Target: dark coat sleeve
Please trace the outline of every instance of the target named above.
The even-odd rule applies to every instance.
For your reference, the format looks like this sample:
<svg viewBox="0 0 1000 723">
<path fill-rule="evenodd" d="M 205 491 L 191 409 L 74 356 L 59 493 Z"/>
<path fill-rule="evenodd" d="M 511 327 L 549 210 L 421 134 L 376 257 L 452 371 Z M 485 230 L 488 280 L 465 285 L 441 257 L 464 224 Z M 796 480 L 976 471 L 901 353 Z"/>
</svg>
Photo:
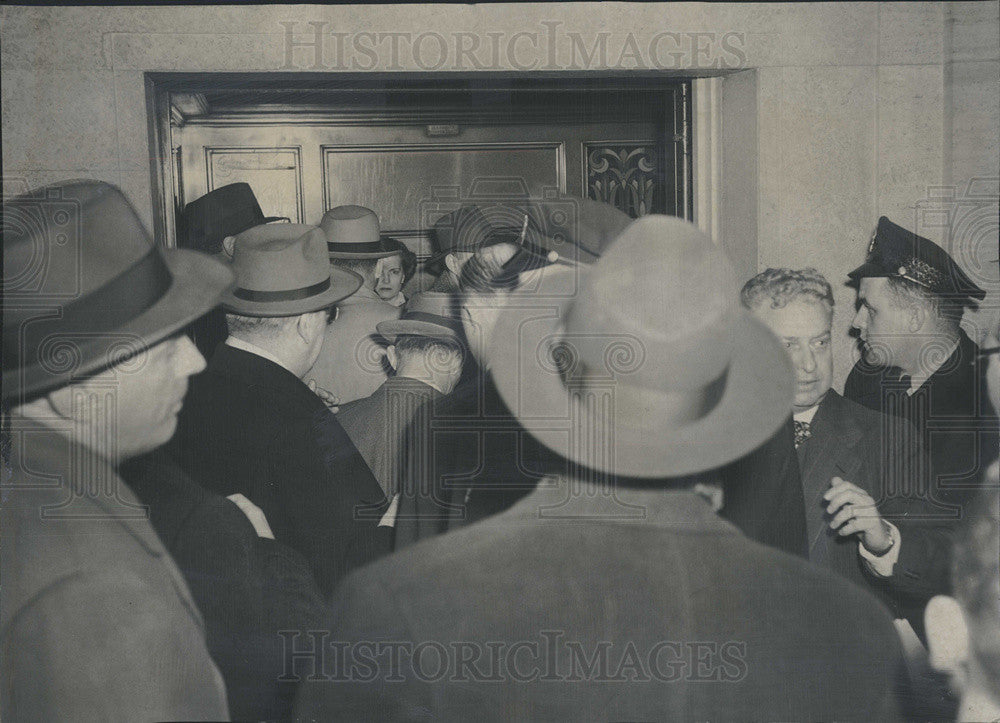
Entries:
<svg viewBox="0 0 1000 723">
<path fill-rule="evenodd" d="M 880 506 L 880 511 L 885 519 L 895 525 L 900 531 L 900 551 L 892 576 L 885 582 L 886 586 L 905 608 L 915 603 L 922 607 L 934 595 L 947 593 L 950 588 L 951 551 L 953 543 L 952 526 L 940 507 L 931 503 L 928 498 L 929 462 L 922 446 L 919 434 L 913 425 L 906 420 L 898 419 L 892 423 L 896 425 L 890 458 L 878 460 L 883 468 L 893 469 L 897 475 L 905 475 L 894 484 L 897 494 L 886 499 Z"/>
<path fill-rule="evenodd" d="M 742 530 L 746 536 L 763 544 L 803 557 L 807 557 L 807 541 L 804 500 L 797 455 L 794 446 L 794 433 L 790 418 L 763 446 L 741 459 L 726 466 L 722 471 L 724 499 L 722 515 Z"/>
</svg>

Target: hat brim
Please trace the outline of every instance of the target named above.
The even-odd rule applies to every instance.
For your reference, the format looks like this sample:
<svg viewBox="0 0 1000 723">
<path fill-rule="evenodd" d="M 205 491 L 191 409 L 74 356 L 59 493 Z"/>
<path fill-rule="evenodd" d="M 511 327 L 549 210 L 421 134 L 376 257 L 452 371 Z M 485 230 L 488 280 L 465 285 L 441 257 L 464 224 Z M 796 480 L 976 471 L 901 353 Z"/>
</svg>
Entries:
<svg viewBox="0 0 1000 723">
<path fill-rule="evenodd" d="M 235 296 L 235 287 L 224 294 L 221 302 L 224 309 L 228 312 L 244 316 L 259 317 L 280 317 L 295 316 L 325 309 L 354 294 L 361 286 L 363 279 L 357 274 L 349 270 L 330 267 L 330 287 L 317 295 L 306 298 L 287 301 L 252 301 Z"/>
<path fill-rule="evenodd" d="M 871 262 L 866 262 L 847 274 L 852 281 L 858 281 L 862 278 L 887 277 L 892 275 L 879 265 Z"/>
<path fill-rule="evenodd" d="M 616 475 L 641 478 L 671 477 L 716 469 L 742 457 L 764 444 L 790 415 L 793 396 L 788 356 L 768 329 L 742 310 L 732 331 L 734 355 L 720 400 L 706 415 L 687 423 L 676 425 L 666 433 L 655 422 L 656 392 L 644 393 L 638 407 L 622 409 L 618 399 L 611 403 L 618 407 L 613 427 L 604 429 L 604 439 L 611 440 L 612 450 L 595 449 L 591 444 L 601 437 L 601 427 L 609 425 L 608 409 L 598 404 L 592 408 L 573 401 L 549 355 L 554 343 L 561 338 L 561 320 L 571 299 L 565 300 L 558 310 L 536 307 L 529 313 L 505 309 L 496 325 L 488 355 L 494 382 L 503 400 L 525 429 L 559 456 L 586 467 Z"/>
<path fill-rule="evenodd" d="M 381 322 L 376 325 L 377 333 L 390 343 L 394 343 L 399 336 L 408 335 L 419 336 L 440 339 L 446 339 L 458 342 L 462 340 L 457 331 L 449 327 L 426 321 L 413 319 L 409 320 L 401 319 Z"/>
<path fill-rule="evenodd" d="M 105 369 L 144 348 L 149 348 L 175 333 L 219 304 L 220 299 L 234 284 L 233 272 L 226 266 L 200 252 L 187 249 L 161 249 L 164 259 L 172 277 L 171 285 L 166 292 L 153 306 L 124 325 L 106 332 L 83 335 L 65 335 L 65 345 L 54 344 L 51 348 L 51 359 L 37 360 L 14 369 L 3 369 L 4 399 L 24 399 L 67 385 L 76 379 Z M 52 329 L 53 337 L 61 337 L 58 319 L 49 316 Z"/>
</svg>

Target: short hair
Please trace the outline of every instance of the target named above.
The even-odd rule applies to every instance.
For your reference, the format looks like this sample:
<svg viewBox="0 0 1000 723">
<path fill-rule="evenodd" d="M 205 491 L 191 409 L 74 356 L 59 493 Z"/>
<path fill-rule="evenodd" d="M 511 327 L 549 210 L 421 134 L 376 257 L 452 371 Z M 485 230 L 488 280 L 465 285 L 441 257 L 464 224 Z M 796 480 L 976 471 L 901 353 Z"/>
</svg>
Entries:
<svg viewBox="0 0 1000 723">
<path fill-rule="evenodd" d="M 463 345 L 456 340 L 411 334 L 405 334 L 398 336 L 393 345 L 398 356 L 402 359 L 406 359 L 417 356 L 422 356 L 430 353 L 435 361 L 453 360 L 461 362 L 464 357 Z"/>
<path fill-rule="evenodd" d="M 952 580 L 955 596 L 975 629 L 971 631 L 970 642 L 973 653 L 985 669 L 994 684 L 1000 685 L 1000 631 L 996 626 L 1000 616 L 1000 600 L 997 595 L 1000 588 L 1000 502 L 995 486 L 982 488 L 972 503 L 966 506 L 969 515 L 960 526 L 955 541 L 952 564 Z"/>
<path fill-rule="evenodd" d="M 825 277 L 815 268 L 808 267 L 800 270 L 785 268 L 769 268 L 750 279 L 743 287 L 741 293 L 741 301 L 747 309 L 755 309 L 767 304 L 769 308 L 775 309 L 782 308 L 796 299 L 803 298 L 810 302 L 825 304 L 832 313 L 834 300 L 831 286 Z"/>
<path fill-rule="evenodd" d="M 906 278 L 890 276 L 887 280 L 887 287 L 897 300 L 903 303 L 917 303 L 932 311 L 937 317 L 950 325 L 960 325 L 967 299 L 939 295 L 920 285 Z"/>
<path fill-rule="evenodd" d="M 229 333 L 236 336 L 273 337 L 281 333 L 289 325 L 289 319 L 293 320 L 298 317 L 253 317 L 226 313 L 225 318 Z"/>
<path fill-rule="evenodd" d="M 408 282 L 416 272 L 417 264 L 417 255 L 406 246 L 402 245 L 399 254 L 401 257 L 401 262 L 404 280 L 404 284 Z"/>
<path fill-rule="evenodd" d="M 496 294 L 515 289 L 518 283 L 518 278 L 516 274 L 507 273 L 503 265 L 493 253 L 486 253 L 484 249 L 493 248 L 500 244 L 495 244 L 488 247 L 480 247 L 463 267 L 459 279 L 459 290 L 463 293 L 471 292 L 486 295 Z"/>
<path fill-rule="evenodd" d="M 375 277 L 375 272 L 379 259 L 375 258 L 331 258 L 331 264 L 340 268 L 351 271 L 358 274 L 367 282 L 371 282 Z"/>
</svg>

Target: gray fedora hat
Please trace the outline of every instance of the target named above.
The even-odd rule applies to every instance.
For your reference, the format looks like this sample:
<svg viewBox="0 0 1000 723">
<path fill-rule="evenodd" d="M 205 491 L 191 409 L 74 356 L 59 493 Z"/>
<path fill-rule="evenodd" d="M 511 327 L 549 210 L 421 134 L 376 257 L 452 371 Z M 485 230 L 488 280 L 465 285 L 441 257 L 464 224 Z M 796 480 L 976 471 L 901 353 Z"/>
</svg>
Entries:
<svg viewBox="0 0 1000 723">
<path fill-rule="evenodd" d="M 387 257 L 399 253 L 398 247 L 381 237 L 378 217 L 370 208 L 354 205 L 343 205 L 328 210 L 324 215 L 319 225 L 326 237 L 329 258 L 334 259 L 374 259 Z"/>
<path fill-rule="evenodd" d="M 574 291 L 547 294 L 544 282 L 536 295 L 547 302 L 503 310 L 487 350 L 497 390 L 522 425 L 540 441 L 566 459 L 592 469 L 629 477 L 671 477 L 715 469 L 748 453 L 766 441 L 791 413 L 792 376 L 787 356 L 772 333 L 740 307 L 736 273 L 723 252 L 695 226 L 670 216 L 647 216 L 632 223 L 592 266 L 552 267 L 542 271 L 555 288 Z"/>
<path fill-rule="evenodd" d="M 403 313 L 399 319 L 380 322 L 376 325 L 376 331 L 392 345 L 399 336 L 411 335 L 450 340 L 460 342 L 464 339 L 461 322 L 456 313 L 456 301 L 450 293 L 428 291 L 416 295 L 407 302 Z"/>
<path fill-rule="evenodd" d="M 3 208 L 3 323 L 3 397 L 15 404 L 105 368 L 168 337 L 218 304 L 222 294 L 233 282 L 233 273 L 223 264 L 192 250 L 162 248 L 155 244 L 119 188 L 95 180 L 73 180 L 53 184 L 5 202 Z"/>
<path fill-rule="evenodd" d="M 293 316 L 312 312 L 329 307 L 356 292 L 362 282 L 361 277 L 350 271 L 331 266 L 327 255 L 325 235 L 318 227 L 299 224 L 262 224 L 236 236 L 232 264 L 237 280 L 236 286 L 223 297 L 222 304 L 227 311 L 244 316 L 269 317 Z"/>
</svg>

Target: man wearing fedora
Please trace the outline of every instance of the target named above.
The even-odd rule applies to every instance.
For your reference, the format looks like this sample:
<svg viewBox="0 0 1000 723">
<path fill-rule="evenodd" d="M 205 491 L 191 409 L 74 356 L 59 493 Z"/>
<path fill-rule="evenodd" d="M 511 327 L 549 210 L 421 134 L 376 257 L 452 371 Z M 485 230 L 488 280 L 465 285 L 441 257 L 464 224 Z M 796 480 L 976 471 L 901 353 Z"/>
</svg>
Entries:
<svg viewBox="0 0 1000 723">
<path fill-rule="evenodd" d="M 387 378 L 383 346 L 378 343 L 375 328 L 378 323 L 398 318 L 402 309 L 381 299 L 376 292 L 377 279 L 376 270 L 379 260 L 397 255 L 399 251 L 394 244 L 380 236 L 379 221 L 374 212 L 364 207 L 349 205 L 336 207 L 326 212 L 320 225 L 326 239 L 330 263 L 335 267 L 353 272 L 362 278 L 362 283 L 355 293 L 341 302 L 338 320 L 328 327 L 319 355 L 307 378 L 344 404 L 371 395 Z"/>
<path fill-rule="evenodd" d="M 400 319 L 378 323 L 377 331 L 388 343 L 387 358 L 395 373 L 372 396 L 341 406 L 338 419 L 369 465 L 389 498 L 419 494 L 429 485 L 431 477 L 434 406 L 454 389 L 462 373 L 464 354 L 461 324 L 453 312 L 453 297 L 449 294 L 425 292 L 411 299 Z"/>
<path fill-rule="evenodd" d="M 276 540 L 298 550 L 308 561 L 324 594 L 348 571 L 371 560 L 389 547 L 377 530 L 374 510 L 385 505 L 385 497 L 371 472 L 329 409 L 302 379 L 317 358 L 329 320 L 337 315 L 335 304 L 354 292 L 361 282 L 357 275 L 329 265 L 324 234 L 316 227 L 293 224 L 260 225 L 237 235 L 232 264 L 238 285 L 222 299 L 230 336 L 216 351 L 205 372 L 194 380 L 171 447 L 179 463 L 201 486 L 225 496 L 240 494 L 262 510 Z"/>
<path fill-rule="evenodd" d="M 118 464 L 164 444 L 173 434 L 189 377 L 204 368 L 204 360 L 180 329 L 213 306 L 233 280 L 224 265 L 187 250 L 163 250 L 155 246 L 120 190 L 98 181 L 69 181 L 49 186 L 4 203 L 4 309 L 3 370 L 5 483 L 2 510 L 2 600 L 0 620 L 4 674 L 0 700 L 3 720 L 212 720 L 228 718 L 224 685 L 206 649 L 201 616 L 181 575 L 148 521 L 146 511 L 117 473 Z"/>
<path fill-rule="evenodd" d="M 580 274 L 576 293 L 550 295 L 551 308 L 503 308 L 488 348 L 497 390 L 522 426 L 567 463 L 567 470 L 546 480 L 508 511 L 464 529 L 423 542 L 350 576 L 334 596 L 332 645 L 347 654 L 327 657 L 302 688 L 297 711 L 302 717 L 405 720 L 415 712 L 442 719 L 537 720 L 896 719 L 892 689 L 900 651 L 891 620 L 868 593 L 804 561 L 749 540 L 718 515 L 717 469 L 762 444 L 785 420 L 791 400 L 791 376 L 786 356 L 772 334 L 740 307 L 734 268 L 709 238 L 682 220 L 650 215 L 631 224 L 589 270 L 544 271 L 551 277 Z"/>
<path fill-rule="evenodd" d="M 180 246 L 205 253 L 227 262 L 231 259 L 233 238 L 239 233 L 257 225 L 278 221 L 291 221 L 286 217 L 266 217 L 251 187 L 246 183 L 240 182 L 217 188 L 187 204 L 178 215 L 178 237 Z M 210 358 L 216 346 L 224 340 L 227 334 L 223 311 L 217 307 L 192 323 L 188 330 L 199 350 L 206 358 Z"/>
<path fill-rule="evenodd" d="M 983 471 L 998 448 L 998 417 L 986 401 L 985 364 L 978 347 L 960 326 L 965 307 L 985 298 L 985 291 L 975 284 L 942 247 L 881 217 L 873 235 L 865 263 L 848 275 L 857 288 L 858 310 L 853 322 L 863 351 L 845 383 L 844 396 L 870 408 L 908 420 L 915 426 L 930 457 L 931 474 L 930 489 L 913 490 L 938 507 L 942 518 L 958 522 L 962 507 L 981 485 Z"/>
</svg>

